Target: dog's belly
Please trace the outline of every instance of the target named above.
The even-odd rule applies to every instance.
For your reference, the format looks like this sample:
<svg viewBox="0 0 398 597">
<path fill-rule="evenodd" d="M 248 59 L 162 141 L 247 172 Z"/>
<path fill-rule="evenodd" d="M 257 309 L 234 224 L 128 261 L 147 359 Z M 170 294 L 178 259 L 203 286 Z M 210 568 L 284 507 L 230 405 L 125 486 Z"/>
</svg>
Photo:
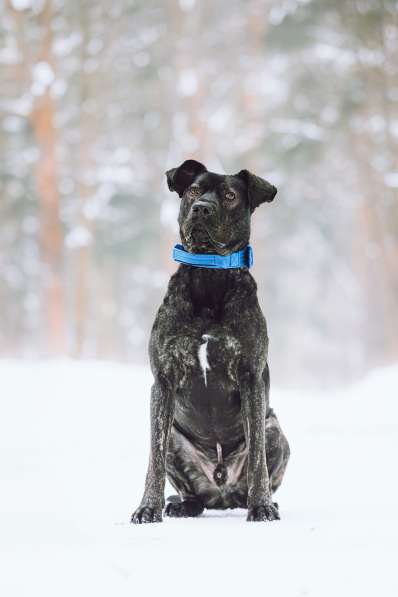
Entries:
<svg viewBox="0 0 398 597">
<path fill-rule="evenodd" d="M 178 390 L 176 397 L 174 419 L 177 427 L 181 429 L 184 434 L 195 442 L 204 446 L 208 446 L 215 449 L 217 443 L 221 444 L 225 450 L 234 447 L 244 436 L 243 423 L 241 413 L 241 405 L 239 392 L 224 381 L 217 379 L 209 381 L 206 387 L 198 374 L 190 379 L 190 383 Z"/>
</svg>

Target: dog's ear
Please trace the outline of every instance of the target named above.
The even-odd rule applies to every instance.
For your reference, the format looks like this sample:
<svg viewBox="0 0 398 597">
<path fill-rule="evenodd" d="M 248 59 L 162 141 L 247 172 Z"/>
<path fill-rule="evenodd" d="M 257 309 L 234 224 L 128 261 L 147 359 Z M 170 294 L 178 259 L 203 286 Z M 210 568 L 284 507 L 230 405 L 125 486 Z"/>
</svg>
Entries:
<svg viewBox="0 0 398 597">
<path fill-rule="evenodd" d="M 277 188 L 264 179 L 253 174 L 247 170 L 242 170 L 235 176 L 238 176 L 246 182 L 248 190 L 248 197 L 251 213 L 261 204 L 265 202 L 272 202 L 277 192 Z"/>
<path fill-rule="evenodd" d="M 168 186 L 170 191 L 176 191 L 181 198 L 188 186 L 190 186 L 198 174 L 207 171 L 205 166 L 195 160 L 185 160 L 179 167 L 168 170 L 166 174 Z"/>
</svg>

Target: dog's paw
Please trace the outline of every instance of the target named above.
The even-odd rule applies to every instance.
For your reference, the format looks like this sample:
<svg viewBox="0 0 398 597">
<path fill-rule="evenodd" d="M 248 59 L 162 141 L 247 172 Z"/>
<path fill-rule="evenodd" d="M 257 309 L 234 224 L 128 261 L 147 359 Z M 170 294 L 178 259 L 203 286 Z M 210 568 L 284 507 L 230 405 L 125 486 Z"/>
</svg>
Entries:
<svg viewBox="0 0 398 597">
<path fill-rule="evenodd" d="M 162 522 L 162 510 L 160 509 L 148 506 L 142 506 L 137 509 L 133 514 L 131 518 L 131 523 L 136 524 L 151 523 L 158 522 Z"/>
<path fill-rule="evenodd" d="M 165 516 L 174 517 L 194 517 L 198 516 L 203 512 L 204 508 L 203 504 L 199 501 L 195 500 L 186 500 L 188 501 L 176 502 L 172 502 L 167 504 L 165 511 Z"/>
<path fill-rule="evenodd" d="M 270 503 L 254 507 L 248 509 L 247 521 L 271 521 L 280 519 L 278 508 L 278 504 L 275 502 L 270 502 Z"/>
</svg>

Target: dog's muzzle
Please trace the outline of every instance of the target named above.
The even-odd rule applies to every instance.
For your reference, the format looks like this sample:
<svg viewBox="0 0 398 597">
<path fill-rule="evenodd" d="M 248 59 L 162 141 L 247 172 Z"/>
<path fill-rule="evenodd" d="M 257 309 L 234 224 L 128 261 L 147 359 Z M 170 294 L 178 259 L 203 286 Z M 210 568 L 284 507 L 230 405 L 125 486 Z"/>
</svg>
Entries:
<svg viewBox="0 0 398 597">
<path fill-rule="evenodd" d="M 194 203 L 191 208 L 191 218 L 192 222 L 198 223 L 203 222 L 207 222 L 216 215 L 216 207 L 214 203 L 209 201 L 205 201 L 199 200 Z"/>
</svg>

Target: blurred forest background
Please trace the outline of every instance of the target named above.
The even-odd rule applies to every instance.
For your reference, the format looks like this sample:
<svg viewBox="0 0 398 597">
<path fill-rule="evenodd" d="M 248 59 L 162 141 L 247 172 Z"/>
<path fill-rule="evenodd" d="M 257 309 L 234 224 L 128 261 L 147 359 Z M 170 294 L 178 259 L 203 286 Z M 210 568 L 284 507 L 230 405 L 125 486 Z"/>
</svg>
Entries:
<svg viewBox="0 0 398 597">
<path fill-rule="evenodd" d="M 154 316 L 175 266 L 169 255 L 177 237 L 178 196 L 167 191 L 164 171 L 194 157 L 215 171 L 231 173 L 247 168 L 271 181 L 279 190 L 275 202 L 257 210 L 253 218 L 254 272 L 269 328 L 271 373 L 275 382 L 289 384 L 332 384 L 350 381 L 374 367 L 398 361 L 398 2 L 391 0 L 179 0 L 0 0 L 0 313 L 0 357 L 36 358 L 60 355 L 147 363 L 147 343 Z"/>
</svg>

